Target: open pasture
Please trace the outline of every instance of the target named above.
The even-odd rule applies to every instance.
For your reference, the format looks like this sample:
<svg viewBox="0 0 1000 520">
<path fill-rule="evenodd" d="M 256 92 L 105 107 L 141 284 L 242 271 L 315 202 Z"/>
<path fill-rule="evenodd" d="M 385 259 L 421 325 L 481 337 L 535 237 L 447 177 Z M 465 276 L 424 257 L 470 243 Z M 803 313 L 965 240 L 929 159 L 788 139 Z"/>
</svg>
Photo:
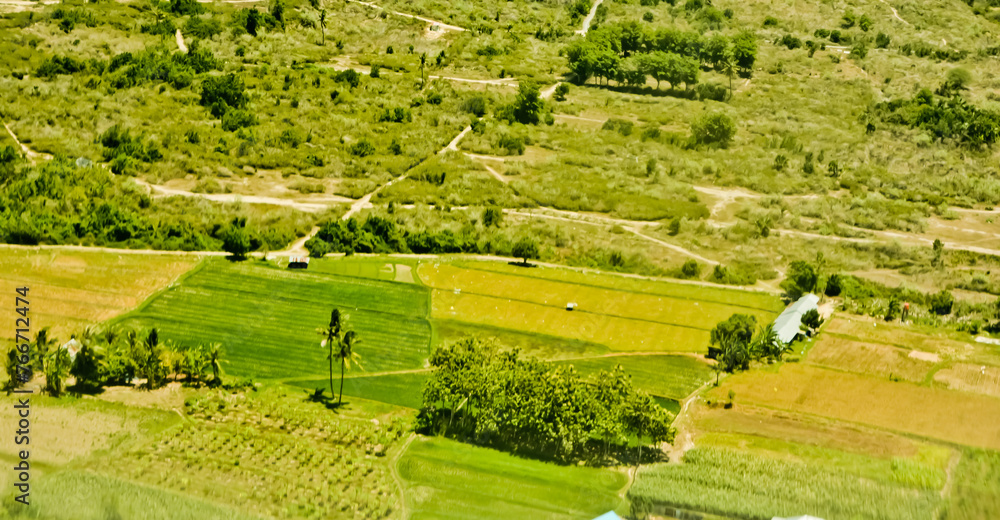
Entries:
<svg viewBox="0 0 1000 520">
<path fill-rule="evenodd" d="M 852 315 L 835 317 L 825 326 L 824 331 L 828 333 L 833 333 L 861 341 L 895 346 L 903 348 L 935 353 L 944 356 L 960 356 L 972 354 L 975 349 L 975 345 L 967 342 L 957 340 L 939 331 L 928 330 L 915 326 L 904 326 Z"/>
<path fill-rule="evenodd" d="M 755 453 L 745 453 L 721 448 L 697 448 L 686 453 L 684 464 L 657 464 L 641 468 L 629 495 L 650 498 L 654 502 L 701 511 L 744 518 L 769 518 L 773 516 L 792 516 L 806 511 L 830 520 L 854 519 L 903 520 L 930 518 L 940 499 L 934 491 L 916 489 L 892 483 L 871 481 L 842 470 L 790 461 Z"/>
<path fill-rule="evenodd" d="M 366 278 L 389 281 L 413 281 L 412 273 L 416 264 L 415 260 L 400 258 L 370 258 L 353 256 L 349 257 L 332 257 L 312 258 L 309 267 L 310 272 L 362 278 Z"/>
<path fill-rule="evenodd" d="M 807 359 L 809 363 L 851 372 L 871 375 L 883 378 L 898 378 L 918 383 L 923 381 L 935 365 L 933 361 L 910 356 L 910 352 L 920 353 L 882 344 L 856 341 L 826 332 L 809 351 Z M 926 358 L 929 353 L 923 353 Z"/>
<path fill-rule="evenodd" d="M 418 271 L 421 281 L 435 289 L 432 312 L 434 317 L 524 330 L 573 339 L 594 341 L 619 351 L 670 352 L 703 352 L 707 346 L 710 329 L 736 312 L 756 315 L 761 322 L 769 321 L 774 314 L 763 310 L 707 301 L 694 301 L 666 296 L 540 279 L 536 277 L 467 269 L 439 263 L 421 265 Z M 566 311 L 566 304 L 571 302 L 579 305 L 575 311 Z"/>
<path fill-rule="evenodd" d="M 87 325 L 110 319 L 136 307 L 145 299 L 196 265 L 200 258 L 191 255 L 147 254 L 125 254 L 97 251 L 83 251 L 71 249 L 39 249 L 16 247 L 0 248 L 0 292 L 6 295 L 14 295 L 14 288 L 28 286 L 32 333 L 49 326 L 55 337 L 64 340 Z M 8 326 L 0 333 L 0 337 L 14 339 L 14 329 Z"/>
<path fill-rule="evenodd" d="M 757 371 L 730 376 L 720 388 L 709 393 L 721 401 L 729 390 L 734 390 L 740 401 L 775 408 L 877 426 L 891 430 L 924 436 L 975 447 L 1000 449 L 1000 400 L 990 397 L 879 379 L 799 364 L 786 364 L 775 372 Z"/>
<path fill-rule="evenodd" d="M 556 465 L 520 458 L 494 450 L 468 445 L 442 438 L 418 438 L 411 445 L 398 464 L 399 473 L 406 482 L 406 496 L 412 519 L 465 519 L 470 518 L 493 519 L 527 518 L 568 520 L 580 518 L 592 518 L 620 506 L 621 500 L 616 493 L 628 483 L 624 473 L 603 469 Z"/>
<path fill-rule="evenodd" d="M 939 383 L 944 383 L 951 389 L 981 394 L 994 397 L 1000 397 L 1000 368 L 994 366 L 965 363 L 957 363 L 952 366 L 941 370 L 934 374 L 934 382 Z"/>
<path fill-rule="evenodd" d="M 518 348 L 524 355 L 550 361 L 562 359 L 600 356 L 611 352 L 606 346 L 584 340 L 574 340 L 531 332 L 455 321 L 453 320 L 432 320 L 435 338 L 434 345 L 439 346 L 450 344 L 467 337 L 496 338 L 501 345 L 512 348 Z"/>
<path fill-rule="evenodd" d="M 573 365 L 578 372 L 585 377 L 603 370 L 610 371 L 619 365 L 630 375 L 635 386 L 652 395 L 677 400 L 685 398 L 713 377 L 710 365 L 703 361 L 687 356 L 668 355 L 630 356 L 626 355 L 561 361 L 560 364 Z"/>
<path fill-rule="evenodd" d="M 677 299 L 724 304 L 748 309 L 741 312 L 747 313 L 751 310 L 761 311 L 774 317 L 786 307 L 776 295 L 769 293 L 678 281 L 656 280 L 642 277 L 602 272 L 540 266 L 529 270 L 519 266 L 496 262 L 479 262 L 457 261 L 451 265 L 465 269 L 515 275 L 521 277 L 549 281 L 563 282 L 584 287 L 602 288 L 628 292 L 662 296 Z"/>
<path fill-rule="evenodd" d="M 357 348 L 366 371 L 380 371 L 419 368 L 428 354 L 431 327 L 426 319 L 428 301 L 425 290 L 415 285 L 283 270 L 255 263 L 235 263 L 219 260 L 210 262 L 177 285 L 151 299 L 124 320 L 124 325 L 158 326 L 162 338 L 185 344 L 222 343 L 224 355 L 223 367 L 228 374 L 260 378 L 285 378 L 327 374 L 326 350 L 320 347 L 319 329 L 328 324 L 331 310 L 336 307 L 346 314 L 348 326 L 359 332 L 361 342 Z"/>
<path fill-rule="evenodd" d="M 31 503 L 37 515 L 32 517 L 50 520 L 104 520 L 114 518 L 123 518 L 140 520 L 258 520 L 262 517 L 182 494 L 86 471 L 68 470 L 43 477 L 31 490 Z"/>
</svg>

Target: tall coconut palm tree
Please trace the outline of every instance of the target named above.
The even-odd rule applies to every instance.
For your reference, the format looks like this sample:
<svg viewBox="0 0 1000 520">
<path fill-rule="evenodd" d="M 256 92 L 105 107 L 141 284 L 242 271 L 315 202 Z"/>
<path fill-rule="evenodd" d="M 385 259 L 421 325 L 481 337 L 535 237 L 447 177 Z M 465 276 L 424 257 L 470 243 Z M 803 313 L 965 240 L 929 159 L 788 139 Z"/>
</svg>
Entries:
<svg viewBox="0 0 1000 520">
<path fill-rule="evenodd" d="M 329 374 L 329 381 L 331 396 L 334 394 L 333 379 L 333 371 L 334 349 L 339 347 L 343 325 L 342 316 L 338 308 L 334 308 L 331 313 L 331 318 L 328 327 L 318 330 L 325 337 L 321 342 L 321 347 L 326 347 L 328 350 Z"/>
<path fill-rule="evenodd" d="M 340 391 L 338 399 L 338 404 L 342 403 L 344 376 L 345 369 L 349 370 L 352 364 L 357 365 L 360 369 L 360 354 L 354 351 L 354 347 L 360 342 L 354 330 L 349 330 L 344 333 L 343 337 L 339 343 L 339 348 L 336 354 L 341 364 L 341 378 Z"/>
<path fill-rule="evenodd" d="M 220 343 L 214 343 L 209 346 L 209 358 L 213 375 L 213 385 L 217 385 L 221 384 L 221 375 L 222 371 L 219 359 L 221 347 Z"/>
<path fill-rule="evenodd" d="M 729 98 L 731 99 L 733 95 L 733 88 L 732 84 L 733 78 L 737 73 L 737 64 L 731 52 L 727 52 L 724 58 L 719 63 L 719 71 L 729 79 Z"/>
</svg>

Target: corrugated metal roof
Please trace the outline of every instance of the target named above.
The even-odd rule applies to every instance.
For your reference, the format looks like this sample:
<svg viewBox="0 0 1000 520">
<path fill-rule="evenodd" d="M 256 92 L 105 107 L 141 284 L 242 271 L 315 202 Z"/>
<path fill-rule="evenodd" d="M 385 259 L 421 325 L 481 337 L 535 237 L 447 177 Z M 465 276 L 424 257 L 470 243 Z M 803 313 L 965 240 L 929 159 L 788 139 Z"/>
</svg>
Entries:
<svg viewBox="0 0 1000 520">
<path fill-rule="evenodd" d="M 819 297 L 813 294 L 808 294 L 803 296 L 783 311 L 775 320 L 773 324 L 775 332 L 780 340 L 787 344 L 794 340 L 800 330 L 802 315 L 806 312 L 813 309 L 818 309 Z"/>
</svg>

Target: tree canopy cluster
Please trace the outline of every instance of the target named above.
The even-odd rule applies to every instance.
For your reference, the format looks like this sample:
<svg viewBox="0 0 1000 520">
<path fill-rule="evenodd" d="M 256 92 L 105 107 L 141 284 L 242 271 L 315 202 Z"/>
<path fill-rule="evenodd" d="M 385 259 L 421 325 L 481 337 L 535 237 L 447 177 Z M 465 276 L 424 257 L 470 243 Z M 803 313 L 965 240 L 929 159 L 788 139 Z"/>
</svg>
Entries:
<svg viewBox="0 0 1000 520">
<path fill-rule="evenodd" d="M 83 391 L 94 391 L 108 385 L 131 385 L 136 379 L 143 380 L 143 388 L 154 389 L 163 386 L 171 375 L 177 380 L 182 375 L 189 384 L 222 384 L 222 372 L 219 360 L 221 346 L 217 344 L 190 346 L 160 340 L 157 329 L 127 329 L 107 328 L 100 330 L 88 327 L 81 334 L 72 336 L 71 340 L 79 344 L 79 350 L 74 359 L 56 338 L 50 336 L 47 328 L 39 331 L 31 345 L 34 371 L 45 374 L 48 393 L 57 396 L 63 393 L 67 376 L 76 378 L 76 389 Z M 6 370 L 9 375 L 15 370 L 17 350 L 12 347 L 6 358 Z"/>
<path fill-rule="evenodd" d="M 673 87 L 682 84 L 689 87 L 697 83 L 699 70 L 703 67 L 712 68 L 731 77 L 738 70 L 746 74 L 750 72 L 756 60 L 757 50 L 756 35 L 745 31 L 732 38 L 719 34 L 709 37 L 693 32 L 686 32 L 671 28 L 648 30 L 633 21 L 605 26 L 589 32 L 585 39 L 574 41 L 565 51 L 571 70 L 579 84 L 593 77 L 614 81 L 626 85 L 643 85 L 649 76 L 657 81 L 657 86 L 664 81 Z"/>
<path fill-rule="evenodd" d="M 711 343 L 707 357 L 717 360 L 716 368 L 717 372 L 731 372 L 749 369 L 751 362 L 764 360 L 779 361 L 791 349 L 779 339 L 771 324 L 758 327 L 755 316 L 743 314 L 733 314 L 730 318 L 717 324 L 710 333 Z"/>
<path fill-rule="evenodd" d="M 190 211 L 188 207 L 199 203 L 188 200 L 154 200 L 129 178 L 110 175 L 107 170 L 94 166 L 79 166 L 62 156 L 34 167 L 28 166 L 12 148 L 0 150 L 0 238 L 4 243 L 25 244 L 75 244 L 114 245 L 126 247 L 145 247 L 167 250 L 221 250 L 222 236 L 229 218 L 227 209 Z M 296 233 L 286 225 L 279 225 L 251 235 L 251 247 L 280 248 L 294 239 Z M 119 132 L 116 139 L 106 138 L 107 145 L 118 145 L 107 150 L 135 147 L 135 137 L 129 137 L 129 145 L 122 145 L 123 132 Z M 150 154 L 148 143 L 140 145 Z"/>
<path fill-rule="evenodd" d="M 620 449 L 635 441 L 640 455 L 642 446 L 655 445 L 672 439 L 672 414 L 655 404 L 650 396 L 634 388 L 629 377 L 620 367 L 610 372 L 603 371 L 588 379 L 581 378 L 573 368 L 521 357 L 518 350 L 504 350 L 496 341 L 470 338 L 436 350 L 430 361 L 433 371 L 424 389 L 423 404 L 418 417 L 418 428 L 430 434 L 444 435 L 527 455 L 566 462 L 600 460 L 612 446 Z"/>
<path fill-rule="evenodd" d="M 331 220 L 322 224 L 319 233 L 304 244 L 311 256 L 319 257 L 332 252 L 355 253 L 397 253 L 442 254 L 451 253 L 504 254 L 525 253 L 521 258 L 538 258 L 538 244 L 527 238 L 534 246 L 522 244 L 520 248 L 505 241 L 496 242 L 486 239 L 475 229 L 469 228 L 461 233 L 455 233 L 447 229 L 438 232 L 406 230 L 391 219 L 376 215 L 370 215 L 363 222 L 352 217 L 346 220 Z"/>
<path fill-rule="evenodd" d="M 116 55 L 109 60 L 91 59 L 83 61 L 67 56 L 55 55 L 45 60 L 36 70 L 35 75 L 50 79 L 58 75 L 66 75 L 84 72 L 100 77 L 87 82 L 87 86 L 91 88 L 103 87 L 117 90 L 126 89 L 150 82 L 163 81 L 178 89 L 186 88 L 192 84 L 195 76 L 218 68 L 218 62 L 207 48 L 193 44 L 188 53 L 176 52 L 171 53 L 161 46 L 147 48 L 139 52 L 124 52 Z"/>
<path fill-rule="evenodd" d="M 912 99 L 899 99 L 876 104 L 870 112 L 873 117 L 890 124 L 903 125 L 922 129 L 937 139 L 943 140 L 947 139 L 973 148 L 988 147 L 994 144 L 1000 137 L 1000 113 L 975 107 L 957 95 L 950 97 L 937 96 L 927 88 L 920 90 Z M 957 89 L 946 81 L 939 92 L 954 93 Z"/>
</svg>

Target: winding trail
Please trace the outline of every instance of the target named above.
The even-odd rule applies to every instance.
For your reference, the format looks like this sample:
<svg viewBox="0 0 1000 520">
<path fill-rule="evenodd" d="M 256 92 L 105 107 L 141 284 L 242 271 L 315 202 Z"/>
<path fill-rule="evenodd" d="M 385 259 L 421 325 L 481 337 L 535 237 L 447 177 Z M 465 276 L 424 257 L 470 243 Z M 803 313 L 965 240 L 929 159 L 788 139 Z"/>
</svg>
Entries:
<svg viewBox="0 0 1000 520">
<path fill-rule="evenodd" d="M 603 0 L 596 0 L 592 6 L 590 11 L 583 21 L 583 25 L 581 29 L 576 31 L 575 33 L 585 37 L 587 33 L 594 18 L 595 18 L 598 7 L 603 3 Z"/>
<path fill-rule="evenodd" d="M 173 196 L 198 197 L 215 202 L 231 203 L 261 204 L 288 207 L 302 211 L 314 213 L 325 211 L 333 204 L 356 203 L 354 199 L 337 196 L 330 196 L 311 198 L 303 200 L 227 193 L 212 194 L 208 193 L 196 193 L 185 190 L 169 188 L 161 185 L 154 185 L 139 179 L 133 179 L 136 183 L 148 189 L 154 197 L 169 197 Z"/>
<path fill-rule="evenodd" d="M 911 25 L 907 21 L 900 17 L 897 10 L 894 7 L 884 0 L 878 0 L 882 3 L 888 6 L 892 12 L 893 16 L 898 20 L 904 24 L 907 25 Z"/>
<path fill-rule="evenodd" d="M 36 160 L 40 159 L 44 161 L 50 160 L 54 157 L 49 154 L 36 152 L 20 141 L 5 121 L 3 125 L 9 135 L 22 151 L 28 159 L 31 165 L 36 165 Z"/>
<path fill-rule="evenodd" d="M 359 0 L 347 0 L 347 2 L 363 5 L 371 8 L 388 12 L 398 16 L 419 20 L 429 24 L 435 25 L 447 30 L 459 32 L 465 32 L 467 29 L 458 26 L 450 25 L 440 21 L 424 17 L 397 11 L 389 11 L 378 5 L 371 2 L 367 2 Z"/>
<path fill-rule="evenodd" d="M 409 511 L 406 502 L 406 490 L 404 481 L 398 471 L 398 463 L 411 444 L 417 437 L 416 432 L 409 435 L 398 451 L 393 454 L 388 462 L 391 474 L 400 491 L 400 516 L 402 520 L 407 520 L 409 517 Z"/>
</svg>

